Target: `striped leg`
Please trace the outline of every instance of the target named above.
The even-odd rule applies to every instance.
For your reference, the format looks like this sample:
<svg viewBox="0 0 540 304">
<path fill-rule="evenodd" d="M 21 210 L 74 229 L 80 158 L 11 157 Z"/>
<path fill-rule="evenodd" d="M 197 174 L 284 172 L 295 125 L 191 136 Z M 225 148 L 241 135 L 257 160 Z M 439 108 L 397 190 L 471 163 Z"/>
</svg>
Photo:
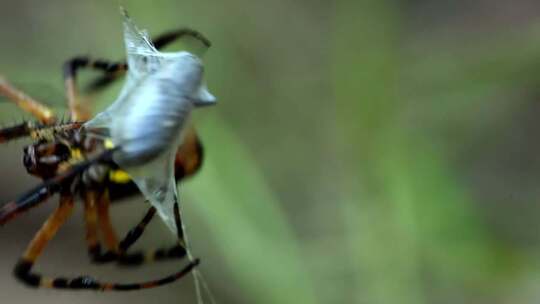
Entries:
<svg viewBox="0 0 540 304">
<path fill-rule="evenodd" d="M 112 261 L 116 259 L 117 255 L 113 251 L 108 251 L 108 254 L 102 254 L 98 236 L 98 213 L 97 209 L 98 201 L 100 195 L 96 190 L 92 189 L 83 191 L 84 209 L 84 215 L 86 230 L 86 241 L 89 255 L 92 262 L 101 263 Z"/>
<path fill-rule="evenodd" d="M 153 219 L 156 213 L 156 209 L 152 205 L 148 210 L 145 215 L 136 227 L 131 229 L 120 243 L 119 246 L 121 252 L 126 253 L 129 248 L 140 238 L 149 222 Z"/>
<path fill-rule="evenodd" d="M 195 260 L 187 265 L 178 272 L 157 280 L 140 283 L 121 284 L 115 283 L 102 283 L 91 277 L 85 276 L 81 276 L 73 278 L 53 278 L 45 277 L 32 271 L 33 266 L 39 256 L 41 255 L 47 244 L 53 237 L 71 214 L 73 207 L 73 196 L 69 193 L 62 193 L 59 206 L 56 210 L 49 218 L 38 232 L 17 264 L 14 269 L 14 275 L 20 280 L 27 285 L 33 287 L 68 289 L 83 289 L 107 291 L 125 291 L 142 289 L 155 287 L 174 282 L 190 272 L 194 267 L 198 265 L 199 261 Z"/>
<path fill-rule="evenodd" d="M 126 253 L 130 246 L 135 243 L 142 234 L 146 226 L 151 221 L 156 211 L 152 206 L 141 221 L 135 228 L 131 229 L 122 241 L 118 245 L 118 252 L 109 250 L 102 254 L 100 243 L 98 239 L 98 201 L 100 194 L 91 190 L 84 193 L 84 200 L 85 208 L 84 213 L 86 228 L 86 241 L 89 255 L 92 262 L 100 264 L 115 261 L 122 265 L 139 265 L 152 260 L 163 260 L 173 258 L 180 258 L 185 256 L 185 252 L 183 248 L 178 246 L 168 249 L 159 249 L 145 253 L 141 252 Z"/>
<path fill-rule="evenodd" d="M 120 244 L 120 251 L 125 253 L 129 248 L 132 245 L 137 241 L 144 231 L 147 225 L 155 215 L 156 211 L 155 207 L 150 207 L 149 209 L 139 224 L 134 228 L 129 231 L 126 236 Z M 186 246 L 183 231 L 179 206 L 177 201 L 175 197 L 175 202 L 173 208 L 175 222 L 177 230 L 177 239 L 179 244 L 174 246 L 167 250 L 168 251 L 176 251 L 180 250 L 182 255 L 180 256 L 172 256 L 175 257 L 183 257 L 186 252 L 185 250 Z M 166 250 L 161 249 L 154 252 L 162 252 L 162 254 L 158 254 L 163 258 L 167 258 L 166 256 L 162 256 L 166 251 Z"/>
<path fill-rule="evenodd" d="M 118 238 L 111 222 L 109 210 L 110 202 L 109 197 L 107 191 L 100 191 L 97 202 L 97 207 L 98 221 L 99 227 L 103 237 L 103 240 L 108 251 L 109 251 L 117 255 L 119 254 Z"/>
<path fill-rule="evenodd" d="M 183 258 L 186 253 L 184 248 L 179 245 L 164 249 L 159 249 L 146 252 L 127 252 L 130 247 L 137 241 L 144 231 L 147 225 L 152 219 L 156 212 L 155 208 L 151 207 L 136 227 L 130 230 L 122 241 L 118 244 L 119 252 L 109 250 L 104 253 L 102 253 L 98 238 L 98 215 L 97 208 L 99 196 L 98 192 L 94 190 L 89 190 L 84 193 L 84 215 L 86 227 L 86 241 L 89 255 L 92 262 L 100 264 L 115 261 L 122 265 L 131 266 L 140 265 L 146 262 L 153 261 L 158 261 L 179 258 Z"/>
<path fill-rule="evenodd" d="M 73 195 L 64 192 L 61 196 L 59 206 L 55 211 L 48 219 L 32 240 L 25 252 L 14 268 L 14 276 L 29 286 L 34 287 L 38 287 L 42 286 L 47 287 L 55 287 L 58 283 L 58 279 L 53 279 L 45 278 L 38 274 L 31 271 L 34 264 L 38 257 L 41 255 L 47 244 L 53 237 L 71 214 L 73 207 Z"/>
<path fill-rule="evenodd" d="M 163 33 L 155 38 L 153 41 L 154 46 L 158 49 L 165 47 L 171 43 L 175 41 L 184 37 L 191 37 L 199 41 L 207 48 L 211 47 L 211 43 L 209 39 L 207 39 L 204 35 L 197 31 L 189 28 L 183 28 Z"/>
<path fill-rule="evenodd" d="M 50 125 L 38 125 L 29 121 L 27 121 L 13 126 L 0 129 L 0 143 L 2 143 L 24 137 L 31 136 L 35 139 L 39 139 L 48 136 L 52 136 L 52 134 L 80 128 L 82 123 L 77 122 L 60 124 Z"/>
<path fill-rule="evenodd" d="M 182 246 L 178 245 L 163 249 L 158 249 L 144 252 L 140 251 L 132 252 L 127 252 L 132 245 L 138 240 L 143 233 L 147 225 L 153 218 L 156 212 L 155 207 L 150 207 L 138 225 L 130 230 L 119 244 L 119 254 L 109 250 L 102 255 L 97 239 L 97 230 L 95 218 L 96 211 L 90 207 L 86 207 L 87 229 L 87 241 L 89 252 L 93 262 L 100 263 L 115 261 L 121 265 L 130 266 L 135 266 L 152 261 L 160 261 L 172 259 L 179 259 L 185 257 L 186 251 Z M 87 225 L 93 222 L 93 225 Z"/>
<path fill-rule="evenodd" d="M 44 183 L 32 189 L 14 201 L 7 203 L 1 207 L 0 212 L 0 226 L 5 224 L 9 221 L 13 219 L 17 216 L 23 213 L 27 210 L 36 206 L 46 201 L 50 197 L 59 191 L 60 187 L 60 183 L 52 183 Z"/>
<path fill-rule="evenodd" d="M 13 126 L 0 129 L 0 143 L 2 143 L 16 139 L 29 136 L 32 131 L 35 127 L 33 123 L 31 122 L 23 122 L 23 123 Z"/>
<path fill-rule="evenodd" d="M 52 110 L 48 107 L 32 98 L 16 88 L 5 79 L 0 76 L 0 95 L 6 96 L 8 100 L 16 104 L 20 108 L 24 111 L 29 113 L 38 119 L 41 123 L 46 124 L 52 124 L 57 120 Z"/>
<path fill-rule="evenodd" d="M 89 255 L 92 260 L 100 260 L 101 254 L 101 250 L 98 237 L 97 212 L 97 195 L 95 191 L 89 190 L 84 190 L 83 194 L 84 208 L 84 216 L 86 232 L 85 238 Z"/>
<path fill-rule="evenodd" d="M 185 248 L 180 245 L 176 245 L 169 248 L 148 251 L 144 253 L 140 251 L 136 252 L 128 253 L 128 249 L 136 242 L 143 233 L 147 225 L 153 218 L 156 212 L 155 207 L 150 207 L 146 214 L 137 226 L 129 231 L 120 243 L 120 251 L 121 255 L 119 256 L 118 263 L 122 265 L 129 265 L 129 266 L 142 264 L 146 262 L 167 260 L 172 259 L 180 259 L 185 257 L 186 253 Z"/>
<path fill-rule="evenodd" d="M 176 245 L 169 248 L 162 248 L 144 252 L 140 251 L 133 252 L 127 253 L 123 253 L 118 257 L 117 262 L 119 265 L 126 266 L 139 266 L 145 263 L 156 261 L 166 261 L 174 259 L 182 259 L 186 256 L 186 252 L 185 248 L 180 245 Z"/>
<path fill-rule="evenodd" d="M 181 271 L 158 280 L 150 281 L 145 283 L 139 284 L 130 284 L 111 286 L 110 285 L 111 289 L 104 289 L 107 290 L 134 290 L 157 287 L 163 285 L 174 282 L 175 281 L 187 274 L 196 266 L 200 263 L 199 259 L 195 258 Z M 174 213 L 175 221 L 177 229 L 177 237 L 181 247 L 185 249 L 185 243 L 179 207 L 177 200 L 174 205 Z M 133 235 L 134 240 L 126 241 L 125 246 L 133 243 L 142 233 L 146 225 L 151 219 L 156 211 L 151 209 L 147 213 L 142 222 L 142 228 L 134 228 L 139 230 L 141 232 L 134 232 Z"/>
</svg>

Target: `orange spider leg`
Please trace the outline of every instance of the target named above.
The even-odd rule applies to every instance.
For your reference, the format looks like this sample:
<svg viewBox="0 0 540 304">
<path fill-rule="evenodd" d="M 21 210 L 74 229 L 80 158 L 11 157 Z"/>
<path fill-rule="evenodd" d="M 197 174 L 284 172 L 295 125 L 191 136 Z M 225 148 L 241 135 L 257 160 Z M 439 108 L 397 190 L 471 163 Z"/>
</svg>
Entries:
<svg viewBox="0 0 540 304">
<path fill-rule="evenodd" d="M 16 265 L 14 271 L 14 275 L 20 280 L 26 284 L 33 287 L 53 287 L 55 279 L 47 278 L 31 271 L 34 264 L 39 256 L 41 255 L 47 244 L 53 237 L 71 214 L 73 209 L 73 195 L 65 193 L 61 195 L 59 207 L 55 211 L 48 219 L 37 233 L 34 238 L 30 243 L 23 255 Z"/>
<path fill-rule="evenodd" d="M 111 63 L 104 60 L 92 60 L 87 57 L 74 57 L 66 62 L 64 65 L 64 79 L 69 111 L 70 111 L 71 121 L 85 121 L 91 119 L 91 112 L 87 103 L 81 103 L 81 102 L 76 83 L 77 74 L 79 69 L 88 67 L 104 71 L 105 72 L 112 72 L 125 70 L 125 64 Z"/>
<path fill-rule="evenodd" d="M 85 289 L 105 291 L 125 291 L 151 288 L 174 282 L 190 272 L 195 267 L 199 264 L 199 260 L 195 260 L 186 265 L 183 269 L 173 274 L 160 279 L 146 282 L 125 284 L 113 283 L 102 283 L 88 276 L 81 276 L 73 278 L 61 278 L 63 277 L 52 278 L 46 277 L 32 271 L 33 266 L 37 259 L 41 255 L 47 244 L 53 237 L 71 214 L 73 209 L 73 195 L 70 193 L 62 193 L 59 206 L 49 218 L 38 232 L 17 264 L 14 270 L 14 275 L 28 286 L 35 287 L 67 289 Z"/>
<path fill-rule="evenodd" d="M 48 107 L 22 92 L 11 84 L 4 78 L 0 76 L 0 95 L 6 96 L 8 100 L 16 104 L 20 108 L 24 111 L 30 113 L 35 117 L 41 122 L 48 125 L 55 124 L 56 118 L 52 110 Z"/>
<path fill-rule="evenodd" d="M 110 202 L 108 194 L 108 191 L 104 191 L 99 194 L 96 206 L 97 206 L 97 211 L 99 227 L 102 234 L 105 245 L 109 251 L 117 255 L 119 254 L 119 246 L 118 239 L 111 222 L 109 210 Z"/>
</svg>

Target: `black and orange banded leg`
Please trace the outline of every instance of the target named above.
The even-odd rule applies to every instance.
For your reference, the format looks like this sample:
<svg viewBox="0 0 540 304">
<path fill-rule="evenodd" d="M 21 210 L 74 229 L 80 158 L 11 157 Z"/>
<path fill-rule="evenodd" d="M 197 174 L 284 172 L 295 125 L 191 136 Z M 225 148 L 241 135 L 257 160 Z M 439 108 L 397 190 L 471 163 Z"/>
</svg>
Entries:
<svg viewBox="0 0 540 304">
<path fill-rule="evenodd" d="M 126 234 L 124 238 L 119 244 L 119 253 L 108 251 L 103 254 L 101 252 L 100 246 L 97 240 L 97 236 L 93 236 L 98 232 L 90 233 L 88 231 L 95 231 L 96 227 L 87 230 L 87 239 L 89 247 L 89 253 L 93 262 L 100 263 L 115 261 L 121 265 L 130 266 L 134 266 L 153 261 L 161 261 L 173 259 L 180 259 L 185 257 L 186 253 L 185 249 L 180 245 L 176 245 L 169 248 L 163 248 L 145 251 L 128 252 L 129 248 L 140 238 L 149 222 L 152 220 L 156 212 L 155 207 L 150 207 L 140 222 Z M 91 218 L 94 216 L 89 215 L 85 215 L 86 218 Z M 93 235 L 89 238 L 88 235 Z M 91 220 L 86 222 L 92 222 Z M 92 212 L 87 213 L 91 214 Z"/>
<path fill-rule="evenodd" d="M 106 248 L 115 255 L 119 255 L 119 246 L 118 238 L 111 221 L 109 209 L 110 205 L 110 201 L 107 190 L 103 190 L 98 192 L 97 202 L 96 207 L 97 207 L 98 223 L 99 228 Z"/>
<path fill-rule="evenodd" d="M 78 122 L 65 123 L 53 125 L 42 125 L 29 121 L 27 121 L 22 123 L 8 127 L 0 129 L 0 143 L 2 143 L 13 140 L 21 138 L 30 136 L 35 139 L 39 139 L 51 134 L 60 133 L 66 131 L 80 128 L 82 125 L 82 123 Z"/>
<path fill-rule="evenodd" d="M 7 127 L 0 129 L 0 143 L 2 143 L 16 139 L 24 137 L 30 136 L 30 134 L 35 127 L 34 123 L 27 121 L 29 122 L 25 122 L 13 126 Z"/>
<path fill-rule="evenodd" d="M 197 40 L 203 44 L 207 48 L 211 47 L 211 41 L 207 38 L 201 33 L 195 30 L 188 28 L 182 28 L 164 33 L 154 38 L 152 42 L 156 49 L 160 49 L 167 46 L 175 41 L 184 37 L 191 37 Z"/>
<path fill-rule="evenodd" d="M 16 265 L 14 269 L 14 276 L 29 286 L 34 287 L 55 287 L 59 285 L 58 279 L 51 279 L 43 277 L 39 274 L 32 272 L 32 268 L 38 257 L 41 255 L 47 244 L 53 237 L 71 214 L 73 207 L 73 196 L 68 193 L 62 193 L 59 206 L 43 225 L 30 243 L 25 252 Z M 79 284 L 73 280 L 73 286 Z"/>
<path fill-rule="evenodd" d="M 29 96 L 11 84 L 4 78 L 0 75 L 0 94 L 6 97 L 7 99 L 15 104 L 24 111 L 31 114 L 41 122 L 41 123 L 49 125 L 56 123 L 56 118 L 52 110 L 48 107 L 42 103 Z"/>
<path fill-rule="evenodd" d="M 118 261 L 119 264 L 126 265 L 139 265 L 146 262 L 167 260 L 172 259 L 180 259 L 186 257 L 186 249 L 180 244 L 168 248 L 164 248 L 142 252 L 141 251 L 129 253 L 128 250 L 139 238 L 143 233 L 146 227 L 155 215 L 156 211 L 155 207 L 150 207 L 146 214 L 137 226 L 129 231 L 120 243 L 120 255 Z"/>
<path fill-rule="evenodd" d="M 199 261 L 195 260 L 188 264 L 182 269 L 175 273 L 160 279 L 146 282 L 125 284 L 115 283 L 103 283 L 89 276 L 81 276 L 73 278 L 65 278 L 61 277 L 53 278 L 46 277 L 32 271 L 33 266 L 45 248 L 47 244 L 53 237 L 71 214 L 73 209 L 73 197 L 71 193 L 64 192 L 61 196 L 59 206 L 49 218 L 38 232 L 17 264 L 14 269 L 14 275 L 20 280 L 27 285 L 33 287 L 68 289 L 84 289 L 106 291 L 126 291 L 157 287 L 166 284 L 174 282 L 190 272 L 194 267 L 198 265 Z"/>
<path fill-rule="evenodd" d="M 114 260 L 118 257 L 114 252 L 108 250 L 107 254 L 102 254 L 98 234 L 98 216 L 97 207 L 99 196 L 97 189 L 86 189 L 83 191 L 84 211 L 84 215 L 86 231 L 86 237 L 85 235 L 88 253 L 92 262 L 101 263 L 109 262 Z"/>
<path fill-rule="evenodd" d="M 132 230 L 120 244 L 117 240 L 116 235 L 111 224 L 109 214 L 109 205 L 110 203 L 107 191 L 97 191 L 97 194 L 94 198 L 98 221 L 98 225 L 101 231 L 106 246 L 108 250 L 105 254 L 99 256 L 102 261 L 106 261 L 116 259 L 120 264 L 133 265 L 140 264 L 147 260 L 146 255 L 141 253 L 127 254 L 121 248 L 128 249 L 142 234 L 146 226 L 154 216 L 155 210 L 150 209 L 137 227 Z M 185 267 L 181 271 L 160 279 L 143 283 L 123 284 L 112 283 L 104 285 L 97 289 L 106 290 L 132 290 L 155 287 L 175 281 L 191 271 L 199 262 L 198 260 L 193 260 Z M 166 250 L 158 250 L 153 254 L 163 259 L 177 257 L 182 257 L 186 254 L 182 247 L 178 248 L 173 248 Z M 91 206 L 88 211 L 93 212 Z M 95 226 L 91 229 L 98 229 Z M 90 223 L 93 219 L 89 218 Z"/>
<path fill-rule="evenodd" d="M 152 205 L 148 210 L 140 222 L 135 227 L 128 231 L 128 232 L 122 241 L 120 242 L 119 247 L 120 251 L 124 253 L 138 240 L 145 230 L 147 226 L 154 217 L 156 213 L 156 209 Z"/>
<path fill-rule="evenodd" d="M 13 201 L 7 203 L 3 205 L 0 209 L 0 226 L 5 224 L 19 215 L 32 208 L 44 202 L 49 198 L 60 190 L 62 180 L 57 182 L 53 182 L 49 181 L 35 187 L 24 194 L 17 199 Z M 69 177 L 66 177 L 67 180 Z"/>
<path fill-rule="evenodd" d="M 150 207 L 141 221 L 136 227 L 130 230 L 120 244 L 120 255 L 118 262 L 125 265 L 138 265 L 146 262 L 173 259 L 184 258 L 187 253 L 183 227 L 178 203 L 176 199 L 173 208 L 175 224 L 176 224 L 176 234 L 178 242 L 179 243 L 167 249 L 160 249 L 148 252 L 145 256 L 142 252 L 128 254 L 126 252 L 139 238 L 143 233 L 146 227 L 155 215 L 156 211 L 155 207 Z"/>
<path fill-rule="evenodd" d="M 85 208 L 84 213 L 86 228 L 86 241 L 89 255 L 93 263 L 104 263 L 119 260 L 120 258 L 139 259 L 138 257 L 128 257 L 124 256 L 125 250 L 121 250 L 123 242 L 118 243 L 116 235 L 111 224 L 109 213 L 109 200 L 106 193 L 102 190 L 94 189 L 84 190 L 83 196 Z M 101 230 L 108 250 L 103 254 L 101 248 L 98 236 L 98 229 Z M 133 239 L 131 233 L 128 237 L 128 241 Z M 127 246 L 131 245 L 135 240 L 134 240 Z M 150 217 L 148 221 L 152 218 Z"/>
<path fill-rule="evenodd" d="M 85 235 L 85 239 L 87 246 L 88 253 L 92 261 L 99 261 L 101 258 L 101 249 L 99 241 L 98 233 L 97 214 L 97 195 L 95 191 L 85 189 L 82 194 L 84 203 L 84 217 L 86 234 Z"/>
</svg>

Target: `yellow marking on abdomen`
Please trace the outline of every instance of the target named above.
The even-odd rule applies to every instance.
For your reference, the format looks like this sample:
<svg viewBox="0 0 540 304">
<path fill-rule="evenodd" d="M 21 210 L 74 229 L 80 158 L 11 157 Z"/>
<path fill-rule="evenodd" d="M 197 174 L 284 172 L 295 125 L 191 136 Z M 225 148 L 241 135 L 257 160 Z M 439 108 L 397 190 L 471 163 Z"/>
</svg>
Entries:
<svg viewBox="0 0 540 304">
<path fill-rule="evenodd" d="M 131 177 L 125 171 L 121 170 L 112 170 L 110 171 L 109 172 L 109 179 L 114 182 L 117 183 L 123 184 L 128 183 L 131 181 Z"/>
<path fill-rule="evenodd" d="M 77 148 L 73 148 L 70 150 L 71 154 L 71 158 L 74 160 L 81 160 L 83 159 L 81 150 Z"/>
<path fill-rule="evenodd" d="M 114 148 L 115 145 L 114 144 L 111 139 L 106 139 L 104 142 L 104 144 L 105 148 L 110 149 Z"/>
</svg>

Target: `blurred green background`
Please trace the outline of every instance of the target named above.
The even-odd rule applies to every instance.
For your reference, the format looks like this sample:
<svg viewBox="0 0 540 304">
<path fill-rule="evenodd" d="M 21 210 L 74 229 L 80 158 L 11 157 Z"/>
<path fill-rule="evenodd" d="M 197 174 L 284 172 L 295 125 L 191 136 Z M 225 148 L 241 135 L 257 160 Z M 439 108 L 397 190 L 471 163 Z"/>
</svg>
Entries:
<svg viewBox="0 0 540 304">
<path fill-rule="evenodd" d="M 220 99 L 217 107 L 196 110 L 194 120 L 206 146 L 206 160 L 200 174 L 180 187 L 185 216 L 194 254 L 202 259 L 201 269 L 218 303 L 403 303 L 538 303 L 540 299 L 540 210 L 539 206 L 540 148 L 533 135 L 540 129 L 540 3 L 536 1 L 480 0 L 476 1 L 382 0 L 334 1 L 132 1 L 122 1 L 138 25 L 153 34 L 187 25 L 200 31 L 211 39 L 214 45 L 205 55 L 206 75 L 210 91 Z M 123 58 L 122 23 L 117 1 L 25 1 L 3 0 L 0 9 L 0 74 L 23 83 L 45 84 L 62 92 L 61 65 L 68 57 L 80 55 L 117 59 Z M 108 294 L 27 289 L 12 278 L 11 268 L 56 202 L 50 201 L 0 229 L 0 283 L 3 303 L 192 303 L 196 301 L 192 278 L 162 288 L 124 294 Z M 181 267 L 176 262 L 152 264 L 135 269 L 90 265 L 86 257 L 81 207 L 48 248 L 35 269 L 51 275 L 91 274 L 107 280 L 136 281 L 158 277 Z M 26 175 L 20 159 L 24 140 L 0 148 L 0 201 L 8 202 L 39 181 Z M 141 198 L 114 206 L 113 217 L 121 235 L 142 216 L 145 209 Z M 140 249 L 169 244 L 173 239 L 164 226 L 155 221 L 139 245 Z M 0 121 L 6 124 L 28 117 L 9 104 L 0 103 Z M 113 100 L 120 84 L 98 97 L 97 110 Z M 42 97 L 62 111 L 63 97 Z"/>
</svg>

